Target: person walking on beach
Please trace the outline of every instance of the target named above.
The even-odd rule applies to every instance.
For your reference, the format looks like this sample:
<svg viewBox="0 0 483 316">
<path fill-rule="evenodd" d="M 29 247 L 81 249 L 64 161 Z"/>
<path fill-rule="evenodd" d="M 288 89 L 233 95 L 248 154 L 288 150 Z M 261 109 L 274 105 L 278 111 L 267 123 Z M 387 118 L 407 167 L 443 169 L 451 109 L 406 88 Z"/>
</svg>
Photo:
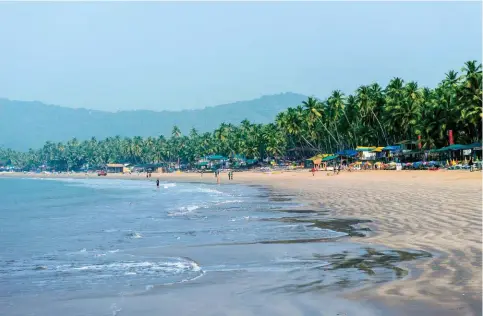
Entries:
<svg viewBox="0 0 483 316">
<path fill-rule="evenodd" d="M 473 172 L 473 166 L 474 164 L 473 159 L 471 156 L 469 163 L 468 164 L 470 168 L 470 172 Z"/>
<path fill-rule="evenodd" d="M 157 188 L 159 188 L 159 178 L 158 180 L 157 178 L 156 183 Z"/>
<path fill-rule="evenodd" d="M 313 175 L 314 177 L 315 175 L 315 167 L 312 167 L 311 171 Z"/>
</svg>

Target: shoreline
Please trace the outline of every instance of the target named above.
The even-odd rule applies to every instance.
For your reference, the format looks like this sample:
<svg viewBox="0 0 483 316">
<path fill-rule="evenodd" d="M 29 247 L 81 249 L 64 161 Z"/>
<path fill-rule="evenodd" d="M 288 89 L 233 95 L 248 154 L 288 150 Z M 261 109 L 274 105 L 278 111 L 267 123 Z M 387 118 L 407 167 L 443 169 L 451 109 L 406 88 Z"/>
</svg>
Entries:
<svg viewBox="0 0 483 316">
<path fill-rule="evenodd" d="M 278 172 L 269 174 L 258 172 L 246 171 L 234 173 L 234 180 L 229 181 L 226 173 L 221 173 L 221 186 L 228 183 L 267 186 L 275 191 L 287 193 L 317 209 L 328 211 L 331 217 L 343 218 L 352 217 L 371 220 L 369 226 L 373 232 L 367 237 L 351 237 L 351 242 L 363 244 L 374 244 L 396 249 L 422 250 L 432 253 L 434 257 L 399 266 L 409 268 L 410 273 L 406 278 L 355 291 L 345 296 L 356 301 L 364 301 L 391 315 L 481 315 L 481 179 L 481 172 L 457 171 L 378 171 L 344 172 L 337 176 L 326 176 L 324 172 L 318 172 L 315 177 L 309 172 Z M 0 175 L 0 177 L 43 178 L 91 178 L 154 180 L 217 184 L 213 174 L 186 173 L 154 174 L 148 179 L 144 175 L 109 175 L 101 178 L 94 174 L 87 176 L 83 174 L 34 174 L 10 173 Z"/>
</svg>

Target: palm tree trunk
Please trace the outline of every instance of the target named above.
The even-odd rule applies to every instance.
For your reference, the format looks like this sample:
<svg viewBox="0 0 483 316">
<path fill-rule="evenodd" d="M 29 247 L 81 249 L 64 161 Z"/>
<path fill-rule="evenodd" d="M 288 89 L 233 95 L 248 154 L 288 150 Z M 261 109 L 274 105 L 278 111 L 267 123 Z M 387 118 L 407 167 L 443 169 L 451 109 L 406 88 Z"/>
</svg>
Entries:
<svg viewBox="0 0 483 316">
<path fill-rule="evenodd" d="M 334 136 L 328 129 L 324 122 L 319 118 L 319 120 L 324 128 L 327 132 L 334 140 L 336 144 L 338 143 L 337 139 Z M 330 147 L 332 148 L 331 144 Z M 330 139 L 329 142 L 330 144 Z"/>
<path fill-rule="evenodd" d="M 371 110 L 371 111 L 374 117 L 377 121 L 380 127 L 384 138 L 386 142 L 386 145 L 389 145 L 385 132 L 382 126 L 382 125 L 372 109 Z"/>
</svg>

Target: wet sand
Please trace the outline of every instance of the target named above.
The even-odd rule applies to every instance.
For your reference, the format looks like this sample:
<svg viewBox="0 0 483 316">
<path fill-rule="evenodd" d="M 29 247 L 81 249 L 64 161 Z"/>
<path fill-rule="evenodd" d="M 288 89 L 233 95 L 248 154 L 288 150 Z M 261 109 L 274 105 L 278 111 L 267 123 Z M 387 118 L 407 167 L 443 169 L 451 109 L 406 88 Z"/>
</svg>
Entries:
<svg viewBox="0 0 483 316">
<path fill-rule="evenodd" d="M 315 210 L 328 211 L 332 217 L 368 219 L 372 223 L 363 223 L 373 231 L 369 237 L 351 236 L 351 241 L 367 244 L 381 245 L 391 248 L 423 251 L 431 253 L 432 257 L 419 260 L 399 267 L 408 268 L 410 272 L 404 279 L 386 283 L 346 294 L 349 299 L 369 302 L 381 310 L 384 315 L 482 315 L 482 178 L 480 172 L 456 171 L 378 171 L 343 172 L 336 176 L 318 171 L 314 177 L 309 171 L 299 172 L 276 172 L 269 174 L 257 172 L 235 172 L 233 181 L 228 181 L 228 174 L 221 173 L 221 185 L 236 183 L 264 185 L 284 194 L 289 194 L 306 203 Z M 172 173 L 174 174 L 153 174 L 149 180 L 154 181 L 158 178 L 162 180 L 216 183 L 214 174 Z M 109 175 L 108 178 L 135 179 L 146 179 L 145 175 Z M 34 177 L 55 177 L 43 175 L 10 174 L 6 176 Z M 63 177 L 87 177 L 83 174 L 59 176 Z"/>
</svg>

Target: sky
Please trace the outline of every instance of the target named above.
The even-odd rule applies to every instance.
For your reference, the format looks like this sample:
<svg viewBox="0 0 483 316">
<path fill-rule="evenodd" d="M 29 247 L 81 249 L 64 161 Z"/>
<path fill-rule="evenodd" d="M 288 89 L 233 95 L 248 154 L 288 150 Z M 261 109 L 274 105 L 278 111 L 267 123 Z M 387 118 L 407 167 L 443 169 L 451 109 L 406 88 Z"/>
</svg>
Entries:
<svg viewBox="0 0 483 316">
<path fill-rule="evenodd" d="M 360 85 L 376 82 L 384 85 L 395 76 L 433 88 L 449 69 L 460 70 L 466 60 L 482 60 L 482 2 L 190 2 L 102 2 L 67 2 L 29 3 L 0 2 L 0 97 L 18 100 L 34 100 L 63 106 L 111 111 L 140 109 L 161 110 L 192 109 L 258 98 L 263 95 L 292 92 L 326 98 L 335 88 L 351 94 Z"/>
</svg>

